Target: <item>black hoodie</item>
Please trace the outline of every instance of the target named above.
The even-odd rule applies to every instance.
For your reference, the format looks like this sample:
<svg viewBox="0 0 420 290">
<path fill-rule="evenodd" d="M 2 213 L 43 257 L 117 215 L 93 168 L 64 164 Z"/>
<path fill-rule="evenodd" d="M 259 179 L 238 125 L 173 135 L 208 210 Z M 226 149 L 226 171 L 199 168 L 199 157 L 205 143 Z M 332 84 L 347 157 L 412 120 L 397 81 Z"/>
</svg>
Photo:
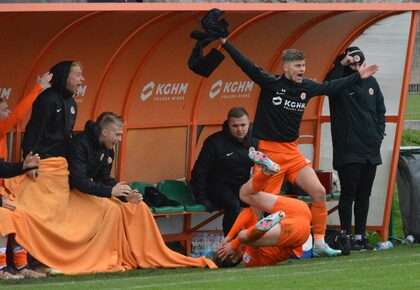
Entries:
<svg viewBox="0 0 420 290">
<path fill-rule="evenodd" d="M 249 159 L 248 154 L 249 147 L 257 147 L 257 140 L 251 139 L 249 132 L 243 142 L 233 137 L 230 132 L 228 127 L 227 120 L 223 125 L 223 130 L 210 135 L 205 141 L 192 171 L 191 176 L 191 183 L 195 197 L 199 202 L 209 198 L 212 191 L 222 190 L 224 187 L 239 193 L 240 186 L 247 182 L 250 177 L 250 171 L 254 163 Z"/>
<path fill-rule="evenodd" d="M 73 137 L 70 143 L 68 156 L 68 160 L 70 175 L 70 184 L 72 188 L 76 188 L 81 192 L 97 196 L 110 198 L 111 196 L 112 189 L 118 182 L 114 179 L 110 175 L 114 158 L 114 150 L 105 148 L 99 141 L 99 126 L 94 122 L 90 120 L 85 125 L 84 132 L 78 134 Z"/>
<path fill-rule="evenodd" d="M 24 133 L 22 144 L 22 149 L 25 157 L 31 151 L 39 154 L 41 158 L 56 157 L 66 157 L 68 144 L 71 137 L 77 114 L 77 105 L 73 97 L 73 93 L 66 88 L 67 81 L 73 61 L 63 61 L 53 66 L 50 70 L 53 75 L 52 82 L 52 86 L 41 93 L 33 104 L 31 116 Z"/>
</svg>

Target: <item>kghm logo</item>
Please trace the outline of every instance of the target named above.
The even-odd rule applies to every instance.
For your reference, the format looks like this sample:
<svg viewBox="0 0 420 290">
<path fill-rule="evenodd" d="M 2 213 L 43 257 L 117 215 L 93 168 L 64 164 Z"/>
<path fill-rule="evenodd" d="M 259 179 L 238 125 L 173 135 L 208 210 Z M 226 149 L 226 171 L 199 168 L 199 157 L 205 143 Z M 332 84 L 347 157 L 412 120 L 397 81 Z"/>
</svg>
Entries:
<svg viewBox="0 0 420 290">
<path fill-rule="evenodd" d="M 148 84 L 144 86 L 140 97 L 142 101 L 144 101 L 150 97 L 152 95 L 153 91 L 155 85 L 153 81 L 152 81 L 148 83 Z"/>
<path fill-rule="evenodd" d="M 211 87 L 210 86 L 209 97 L 212 99 L 220 95 L 221 99 L 242 98 L 250 98 L 251 94 L 249 93 L 253 90 L 254 82 L 252 81 L 234 81 L 224 82 L 221 80 L 216 81 L 218 82 L 213 83 Z"/>
<path fill-rule="evenodd" d="M 143 87 L 140 97 L 141 100 L 144 101 L 153 96 L 154 101 L 179 101 L 184 100 L 188 87 L 188 83 L 164 83 L 156 84 L 152 81 L 151 81 Z"/>
<path fill-rule="evenodd" d="M 1 98 L 6 100 L 9 99 L 9 98 L 11 94 L 12 88 L 0 88 L 0 96 Z"/>
<path fill-rule="evenodd" d="M 221 91 L 223 83 L 222 80 L 220 80 L 216 82 L 211 86 L 209 95 L 211 99 L 215 98 Z"/>
</svg>

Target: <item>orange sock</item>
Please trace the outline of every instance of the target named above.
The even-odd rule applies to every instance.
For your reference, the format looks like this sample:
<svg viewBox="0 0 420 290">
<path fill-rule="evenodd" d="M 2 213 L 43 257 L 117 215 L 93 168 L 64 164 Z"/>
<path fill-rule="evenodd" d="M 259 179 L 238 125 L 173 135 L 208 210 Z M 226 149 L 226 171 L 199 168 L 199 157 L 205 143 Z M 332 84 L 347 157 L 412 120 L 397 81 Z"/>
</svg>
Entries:
<svg viewBox="0 0 420 290">
<path fill-rule="evenodd" d="M 312 203 L 311 208 L 312 220 L 312 224 L 314 240 L 324 240 L 327 222 L 327 214 L 326 203 L 324 203 L 320 204 Z"/>
<path fill-rule="evenodd" d="M 27 251 L 21 247 L 17 247 L 13 249 L 13 261 L 15 266 L 18 271 L 26 266 L 27 266 Z"/>
<path fill-rule="evenodd" d="M 255 241 L 259 239 L 264 236 L 266 232 L 259 231 L 256 227 L 256 225 L 254 225 L 247 229 L 247 236 L 250 241 Z"/>
<path fill-rule="evenodd" d="M 260 168 L 257 168 L 257 170 L 254 166 L 254 174 L 252 178 L 252 188 L 254 192 L 259 192 L 264 191 L 264 190 L 266 187 L 270 176 L 264 174 Z"/>
<path fill-rule="evenodd" d="M 0 270 L 6 266 L 6 253 L 1 253 L 0 256 Z"/>
</svg>

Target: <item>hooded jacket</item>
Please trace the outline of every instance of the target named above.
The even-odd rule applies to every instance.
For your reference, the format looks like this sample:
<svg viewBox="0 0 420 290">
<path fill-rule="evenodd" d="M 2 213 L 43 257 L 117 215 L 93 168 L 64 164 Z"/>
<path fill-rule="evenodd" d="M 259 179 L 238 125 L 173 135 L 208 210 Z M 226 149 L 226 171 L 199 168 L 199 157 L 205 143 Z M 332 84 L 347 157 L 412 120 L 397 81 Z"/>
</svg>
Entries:
<svg viewBox="0 0 420 290">
<path fill-rule="evenodd" d="M 295 83 L 284 76 L 272 75 L 256 65 L 240 53 L 230 42 L 226 42 L 223 47 L 230 55 L 236 64 L 256 83 L 262 88 L 259 97 L 254 122 L 253 133 L 253 137 L 262 140 L 280 142 L 292 142 L 298 139 L 300 125 L 306 105 L 312 97 L 327 94 L 332 94 L 349 85 L 355 83 L 361 79 L 358 72 L 346 77 L 328 82 L 320 83 L 314 81 L 306 78 L 299 84 Z"/>
<path fill-rule="evenodd" d="M 382 164 L 380 152 L 380 147 L 385 134 L 385 115 L 386 109 L 384 103 L 384 98 L 382 94 L 378 83 L 374 77 L 370 77 L 339 91 L 329 95 L 329 101 L 331 120 L 331 130 L 333 146 L 333 166 L 335 170 L 342 165 L 350 163 L 364 163 L 369 162 L 374 165 Z M 341 64 L 342 55 L 337 58 L 333 69 L 326 75 L 326 80 L 332 80 L 344 77 L 353 71 L 349 68 Z"/>
<path fill-rule="evenodd" d="M 33 104 L 31 116 L 24 133 L 22 144 L 23 153 L 25 157 L 31 151 L 39 154 L 41 158 L 58 157 L 66 157 L 68 145 L 76 119 L 77 113 L 77 105 L 73 97 L 73 93 L 66 88 L 68 78 L 71 66 L 74 61 L 65 61 L 57 64 L 49 70 L 53 75 L 51 87 L 43 91 L 37 98 Z"/>
<path fill-rule="evenodd" d="M 247 182 L 250 177 L 250 171 L 254 164 L 248 157 L 248 151 L 250 146 L 257 148 L 257 142 L 250 137 L 250 133 L 248 133 L 244 140 L 240 141 L 232 136 L 228 127 L 227 121 L 225 120 L 222 131 L 217 132 L 209 136 L 205 141 L 192 171 L 191 176 L 191 183 L 194 194 L 198 202 L 202 202 L 210 197 L 213 191 L 218 191 L 226 188 L 235 192 L 239 193 L 240 186 Z"/>
<path fill-rule="evenodd" d="M 99 136 L 100 134 L 98 125 L 89 119 L 85 125 L 84 131 L 74 136 L 70 142 L 68 160 L 70 175 L 70 184 L 72 188 L 75 188 L 84 193 L 101 197 L 111 198 L 112 189 L 118 182 L 110 176 L 111 171 L 114 158 L 114 150 L 105 148 L 99 141 Z"/>
</svg>

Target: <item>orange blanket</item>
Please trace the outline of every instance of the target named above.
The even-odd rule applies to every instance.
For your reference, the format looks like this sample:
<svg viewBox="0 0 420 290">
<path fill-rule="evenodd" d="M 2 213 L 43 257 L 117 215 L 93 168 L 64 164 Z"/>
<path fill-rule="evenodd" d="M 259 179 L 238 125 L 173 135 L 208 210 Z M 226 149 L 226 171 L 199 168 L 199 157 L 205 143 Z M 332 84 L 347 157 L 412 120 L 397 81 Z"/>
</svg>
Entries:
<svg viewBox="0 0 420 290">
<path fill-rule="evenodd" d="M 67 163 L 64 158 L 48 158 L 40 161 L 39 176 L 36 183 L 27 177 L 20 177 L 6 181 L 5 185 L 16 191 L 17 205 L 15 212 L 0 208 L 0 233 L 4 236 L 11 233 L 16 233 L 16 240 L 21 245 L 37 259 L 43 263 L 64 273 L 69 274 L 122 271 L 139 267 L 147 268 L 204 267 L 216 268 L 215 263 L 203 257 L 195 258 L 188 257 L 175 252 L 166 247 L 155 221 L 146 204 L 142 203 L 138 205 L 123 203 L 116 199 L 100 198 L 69 189 Z"/>
</svg>

